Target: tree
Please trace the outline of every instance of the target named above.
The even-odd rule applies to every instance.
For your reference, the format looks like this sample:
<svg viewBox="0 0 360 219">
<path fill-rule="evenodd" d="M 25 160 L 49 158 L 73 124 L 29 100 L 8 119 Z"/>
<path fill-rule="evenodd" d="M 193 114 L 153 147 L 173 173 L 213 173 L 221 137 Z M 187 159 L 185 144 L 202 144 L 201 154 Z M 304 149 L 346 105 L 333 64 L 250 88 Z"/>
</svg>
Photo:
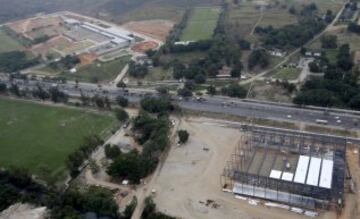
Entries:
<svg viewBox="0 0 360 219">
<path fill-rule="evenodd" d="M 128 114 L 125 110 L 117 108 L 117 109 L 114 110 L 115 115 L 117 119 L 121 122 L 124 122 L 129 119 L 129 115 Z"/>
<path fill-rule="evenodd" d="M 6 93 L 7 89 L 7 85 L 5 83 L 1 82 L 0 83 L 0 93 Z"/>
<path fill-rule="evenodd" d="M 185 130 L 180 130 L 178 131 L 179 143 L 182 144 L 186 143 L 189 137 L 189 133 Z"/>
<path fill-rule="evenodd" d="M 339 51 L 337 57 L 337 66 L 341 68 L 342 70 L 347 71 L 351 70 L 353 66 L 353 62 L 350 53 L 350 48 L 348 44 L 343 44 L 339 49 Z"/>
<path fill-rule="evenodd" d="M 64 102 L 64 103 L 68 101 L 68 97 L 65 93 L 61 91 L 56 87 L 53 87 L 49 89 L 49 92 L 51 100 L 56 103 L 59 102 Z"/>
<path fill-rule="evenodd" d="M 289 13 L 295 15 L 297 12 L 294 6 L 291 6 L 289 9 Z"/>
<path fill-rule="evenodd" d="M 249 69 L 251 69 L 258 65 L 262 68 L 264 68 L 268 66 L 269 64 L 269 56 L 266 52 L 265 50 L 261 49 L 256 49 L 258 50 L 254 50 L 250 55 L 248 61 L 248 65 Z"/>
<path fill-rule="evenodd" d="M 147 197 L 145 200 L 145 206 L 143 212 L 142 218 L 146 219 L 148 218 L 150 219 L 152 214 L 154 214 L 156 211 L 156 205 L 151 197 Z"/>
<path fill-rule="evenodd" d="M 171 111 L 175 110 L 174 109 L 174 107 L 169 99 L 165 97 L 155 98 L 157 97 L 144 97 L 140 102 L 141 107 L 146 111 L 152 113 L 163 113 Z"/>
<path fill-rule="evenodd" d="M 196 86 L 193 80 L 187 80 L 184 84 L 184 88 L 186 88 L 190 90 L 194 90 L 195 86 Z"/>
<path fill-rule="evenodd" d="M 10 51 L 12 52 L 8 52 L 0 53 L 0 72 L 5 72 L 9 73 L 14 72 L 30 67 L 39 63 L 39 58 L 35 58 L 29 59 L 28 55 L 25 52 L 21 51 Z"/>
<path fill-rule="evenodd" d="M 245 89 L 239 85 L 234 83 L 226 87 L 223 87 L 222 90 L 221 90 L 223 94 L 232 97 L 245 98 L 247 93 L 246 89 Z"/>
<path fill-rule="evenodd" d="M 164 86 L 161 86 L 156 88 L 157 92 L 161 95 L 166 95 L 170 92 L 169 91 L 168 87 Z"/>
<path fill-rule="evenodd" d="M 194 79 L 195 83 L 200 84 L 202 84 L 206 82 L 206 76 L 204 74 L 200 73 L 199 73 L 195 75 Z"/>
<path fill-rule="evenodd" d="M 337 36 L 335 35 L 327 35 L 322 37 L 321 38 L 321 44 L 322 48 L 327 49 L 333 49 L 337 48 Z"/>
<path fill-rule="evenodd" d="M 193 95 L 192 91 L 187 88 L 181 88 L 180 90 L 179 88 L 177 92 L 179 96 L 186 97 L 191 97 Z"/>
<path fill-rule="evenodd" d="M 239 78 L 241 76 L 241 72 L 243 68 L 242 63 L 240 62 L 234 66 L 231 72 L 231 77 L 235 77 Z"/>
<path fill-rule="evenodd" d="M 335 17 L 336 16 L 332 14 L 334 13 L 330 10 L 327 10 L 326 14 L 324 19 L 326 23 L 331 23 Z"/>
<path fill-rule="evenodd" d="M 124 211 L 123 215 L 123 219 L 129 219 L 131 218 L 134 211 L 137 205 L 137 201 L 136 196 L 134 196 L 130 204 L 127 205 Z"/>
<path fill-rule="evenodd" d="M 129 103 L 128 99 L 120 95 L 116 97 L 116 101 L 119 106 L 123 107 L 127 107 Z"/>
<path fill-rule="evenodd" d="M 121 81 L 117 83 L 117 87 L 122 88 L 122 89 L 126 88 L 126 84 L 122 81 Z"/>
<path fill-rule="evenodd" d="M 142 78 L 146 75 L 148 74 L 148 69 L 146 64 L 137 64 L 133 61 L 132 60 L 129 64 L 129 69 L 128 71 L 130 76 L 137 78 Z"/>
<path fill-rule="evenodd" d="M 216 87 L 212 85 L 211 85 L 207 87 L 207 93 L 210 95 L 216 95 Z"/>
<path fill-rule="evenodd" d="M 13 83 L 12 83 L 9 89 L 10 92 L 15 95 L 19 97 L 22 96 L 22 93 L 21 93 L 19 88 L 17 84 Z"/>
<path fill-rule="evenodd" d="M 243 39 L 240 39 L 238 42 L 239 45 L 242 50 L 250 50 L 251 48 L 251 44 L 250 42 Z"/>
<path fill-rule="evenodd" d="M 120 151 L 119 147 L 110 145 L 111 144 L 107 144 L 106 146 L 105 144 L 105 156 L 109 159 L 114 159 L 120 155 L 121 155 L 121 149 Z"/>
<path fill-rule="evenodd" d="M 314 73 L 318 73 L 322 72 L 322 71 L 319 65 L 314 61 L 313 61 L 308 64 L 309 68 L 310 71 Z"/>
<path fill-rule="evenodd" d="M 136 151 L 132 151 L 132 152 L 116 157 L 111 164 L 108 169 L 108 174 L 120 180 L 124 179 L 128 179 L 130 182 L 135 183 L 139 183 L 141 178 L 143 178 L 146 174 L 145 168 L 147 164 L 146 163 L 142 158 Z"/>
<path fill-rule="evenodd" d="M 347 31 L 348 30 L 350 32 L 352 32 L 358 34 L 360 33 L 360 25 L 359 25 L 355 22 L 350 22 L 348 25 Z"/>
<path fill-rule="evenodd" d="M 92 100 L 98 108 L 102 108 L 101 109 L 105 107 L 105 103 L 103 98 L 97 95 L 95 95 L 92 99 Z"/>
</svg>

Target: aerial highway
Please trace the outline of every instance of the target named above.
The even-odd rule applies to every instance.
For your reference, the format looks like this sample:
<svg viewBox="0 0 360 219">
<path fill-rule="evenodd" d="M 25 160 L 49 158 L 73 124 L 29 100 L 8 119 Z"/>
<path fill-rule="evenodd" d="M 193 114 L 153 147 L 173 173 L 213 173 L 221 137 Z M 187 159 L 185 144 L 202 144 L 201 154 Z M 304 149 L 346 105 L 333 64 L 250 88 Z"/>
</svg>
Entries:
<svg viewBox="0 0 360 219">
<path fill-rule="evenodd" d="M 200 98 L 190 97 L 192 98 L 184 98 L 177 96 L 171 96 L 171 99 L 179 106 L 184 109 L 216 113 L 220 113 L 250 118 L 284 121 L 300 123 L 317 124 L 347 129 L 360 130 L 360 125 L 356 124 L 360 121 L 360 113 L 353 111 L 340 110 L 328 108 L 315 107 L 304 108 L 289 104 L 284 104 L 273 102 L 258 102 L 220 96 L 208 96 Z M 105 95 L 114 100 L 119 95 L 126 96 L 130 102 L 135 103 L 145 96 L 158 96 L 157 91 L 148 89 L 128 88 L 123 89 L 111 86 L 99 85 L 88 83 L 81 83 L 69 82 L 61 84 L 42 81 L 16 79 L 11 82 L 6 79 L 7 84 L 16 83 L 21 89 L 32 89 L 38 86 L 45 88 L 49 88 L 54 86 L 73 97 L 78 97 L 82 94 L 88 96 L 101 95 Z"/>
</svg>

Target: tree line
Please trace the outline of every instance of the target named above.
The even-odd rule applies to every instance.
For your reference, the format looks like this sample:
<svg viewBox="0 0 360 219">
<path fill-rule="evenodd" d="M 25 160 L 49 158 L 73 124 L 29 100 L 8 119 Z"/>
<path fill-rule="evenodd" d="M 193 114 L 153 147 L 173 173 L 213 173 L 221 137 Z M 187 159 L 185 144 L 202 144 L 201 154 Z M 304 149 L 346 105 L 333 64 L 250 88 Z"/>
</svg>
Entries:
<svg viewBox="0 0 360 219">
<path fill-rule="evenodd" d="M 141 179 L 147 176 L 154 171 L 159 161 L 159 157 L 163 151 L 167 149 L 170 144 L 169 140 L 170 124 L 167 113 L 173 111 L 174 107 L 169 100 L 163 97 L 161 98 L 145 97 L 141 102 L 142 111 L 139 114 L 133 121 L 132 129 L 135 134 L 136 141 L 142 146 L 142 151 L 141 153 L 135 150 L 128 153 L 123 153 L 115 146 L 106 146 L 105 151 L 107 158 L 113 160 L 107 170 L 108 174 L 117 180 L 122 180 L 126 179 L 135 184 L 139 183 Z"/>
</svg>

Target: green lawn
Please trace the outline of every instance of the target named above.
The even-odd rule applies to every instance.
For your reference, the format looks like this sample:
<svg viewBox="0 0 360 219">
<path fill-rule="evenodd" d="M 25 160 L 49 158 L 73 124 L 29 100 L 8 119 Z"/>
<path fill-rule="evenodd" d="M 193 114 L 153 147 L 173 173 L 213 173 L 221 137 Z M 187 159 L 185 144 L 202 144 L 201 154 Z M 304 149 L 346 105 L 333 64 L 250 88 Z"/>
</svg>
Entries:
<svg viewBox="0 0 360 219">
<path fill-rule="evenodd" d="M 157 67 L 150 69 L 148 74 L 145 76 L 144 80 L 151 81 L 168 80 L 173 79 L 172 76 L 172 69 L 164 69 L 161 67 Z"/>
<path fill-rule="evenodd" d="M 69 79 L 72 80 L 78 79 L 80 81 L 90 82 L 94 83 L 99 82 L 107 82 L 112 80 L 116 78 L 116 76 L 120 73 L 123 68 L 130 60 L 130 56 L 126 56 L 107 62 L 96 62 L 92 64 L 79 68 L 77 72 L 75 73 L 62 73 L 62 76 L 64 76 Z"/>
<path fill-rule="evenodd" d="M 0 53 L 5 52 L 13 51 L 18 50 L 22 50 L 23 48 L 23 46 L 18 41 L 14 39 L 10 36 L 1 28 L 0 29 Z"/>
<path fill-rule="evenodd" d="M 195 60 L 199 60 L 205 58 L 207 53 L 199 51 L 195 51 L 193 52 L 174 53 L 170 53 L 161 55 L 161 61 L 166 62 L 172 62 L 176 60 L 180 61 L 180 62 L 189 64 Z"/>
<path fill-rule="evenodd" d="M 326 50 L 325 54 L 327 59 L 328 59 L 331 64 L 336 64 L 337 60 L 338 50 L 336 49 L 330 49 Z"/>
<path fill-rule="evenodd" d="M 296 68 L 283 68 L 279 70 L 274 74 L 273 78 L 284 80 L 293 80 L 297 79 L 300 73 L 300 70 Z"/>
<path fill-rule="evenodd" d="M 82 142 L 84 137 L 93 134 L 104 134 L 106 130 L 111 129 L 115 123 L 113 117 L 109 116 L 86 112 L 79 109 L 73 109 L 58 107 L 52 107 L 39 104 L 0 98 L 0 167 L 12 168 L 10 167 L 24 168 L 46 180 L 53 181 L 63 179 L 66 169 L 65 163 L 67 156 L 77 148 Z"/>
<path fill-rule="evenodd" d="M 216 7 L 196 7 L 198 8 L 194 8 L 194 10 L 191 16 L 190 17 L 186 27 L 183 32 L 181 36 L 181 40 L 184 41 L 193 41 L 209 39 L 212 37 L 214 29 L 216 27 L 220 12 L 220 9 Z"/>
</svg>

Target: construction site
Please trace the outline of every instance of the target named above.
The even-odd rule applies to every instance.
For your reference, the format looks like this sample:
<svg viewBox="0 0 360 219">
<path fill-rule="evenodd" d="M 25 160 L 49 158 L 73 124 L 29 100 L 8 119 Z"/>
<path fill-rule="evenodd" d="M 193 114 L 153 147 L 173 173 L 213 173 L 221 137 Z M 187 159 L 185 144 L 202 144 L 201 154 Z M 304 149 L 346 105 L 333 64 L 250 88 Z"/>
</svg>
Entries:
<svg viewBox="0 0 360 219">
<path fill-rule="evenodd" d="M 245 126 L 243 135 L 226 166 L 221 177 L 222 185 L 224 190 L 230 191 L 237 195 L 262 199 L 278 202 L 287 205 L 307 209 L 324 209 L 341 210 L 344 202 L 344 186 L 346 170 L 346 139 L 342 138 L 292 131 L 286 131 L 269 128 L 261 128 L 249 126 Z"/>
</svg>

